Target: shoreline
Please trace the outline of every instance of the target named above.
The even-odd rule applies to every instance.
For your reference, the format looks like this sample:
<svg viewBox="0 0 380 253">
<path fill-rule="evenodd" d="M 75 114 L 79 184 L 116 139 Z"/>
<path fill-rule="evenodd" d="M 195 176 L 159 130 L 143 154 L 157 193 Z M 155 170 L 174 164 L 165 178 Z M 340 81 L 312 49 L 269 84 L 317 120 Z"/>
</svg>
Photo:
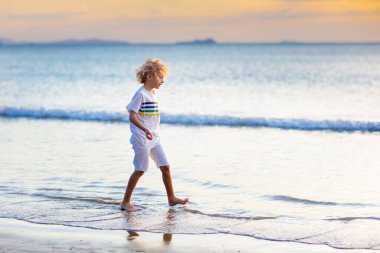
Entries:
<svg viewBox="0 0 380 253">
<path fill-rule="evenodd" d="M 72 227 L 60 225 L 52 225 L 38 224 L 20 220 L 5 218 L 0 218 L 0 246 L 1 252 L 116 252 L 290 252 L 295 253 L 299 252 L 318 253 L 348 252 L 352 253 L 367 252 L 372 252 L 372 250 L 341 250 L 332 248 L 326 245 L 314 245 L 290 242 L 280 242 L 261 240 L 246 236 L 240 236 L 228 234 L 168 234 L 145 232 L 131 232 L 120 230 L 100 230 L 77 227 Z"/>
</svg>

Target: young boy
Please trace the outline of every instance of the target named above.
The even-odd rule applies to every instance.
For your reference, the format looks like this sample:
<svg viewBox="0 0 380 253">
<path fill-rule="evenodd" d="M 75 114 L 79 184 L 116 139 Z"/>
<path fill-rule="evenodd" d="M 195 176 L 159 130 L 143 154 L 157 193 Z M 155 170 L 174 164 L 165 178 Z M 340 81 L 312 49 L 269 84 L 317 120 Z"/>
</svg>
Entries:
<svg viewBox="0 0 380 253">
<path fill-rule="evenodd" d="M 133 163 L 135 170 L 130 177 L 125 193 L 124 198 L 120 206 L 122 210 L 133 211 L 139 210 L 131 204 L 131 197 L 134 189 L 137 183 L 140 178 L 148 168 L 149 162 L 149 156 L 153 159 L 157 167 L 162 171 L 162 178 L 166 189 L 169 205 L 172 206 L 179 204 L 185 204 L 189 201 L 188 198 L 182 199 L 176 197 L 174 193 L 170 169 L 170 167 L 163 149 L 160 143 L 159 130 L 160 116 L 157 97 L 154 89 L 159 89 L 164 82 L 164 78 L 168 73 L 167 66 L 157 59 L 147 59 L 141 67 L 136 72 L 137 81 L 144 85 L 137 90 L 131 101 L 127 106 L 127 109 L 130 114 L 129 118 L 130 122 L 131 137 L 130 141 L 135 154 Z"/>
</svg>

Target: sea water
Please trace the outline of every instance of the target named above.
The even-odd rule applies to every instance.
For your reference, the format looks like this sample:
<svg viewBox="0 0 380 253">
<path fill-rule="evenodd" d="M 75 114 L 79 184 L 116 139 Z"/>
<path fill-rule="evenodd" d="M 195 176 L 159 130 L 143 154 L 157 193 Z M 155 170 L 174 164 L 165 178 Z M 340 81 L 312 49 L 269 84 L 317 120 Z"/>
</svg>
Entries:
<svg viewBox="0 0 380 253">
<path fill-rule="evenodd" d="M 41 45 L 0 47 L 0 217 L 17 219 L 44 224 L 57 224 L 102 229 L 196 234 L 225 233 L 269 240 L 328 245 L 335 248 L 352 249 L 380 249 L 380 45 L 348 44 L 260 44 L 231 44 L 227 45 L 185 45 L 63 46 Z M 132 199 L 140 211 L 130 214 L 119 209 L 128 179 L 133 170 L 128 117 L 125 107 L 139 86 L 135 79 L 135 71 L 146 58 L 159 58 L 169 65 L 170 74 L 158 92 L 161 115 L 161 139 L 171 165 L 175 192 L 178 197 L 190 197 L 190 204 L 169 208 L 160 172 L 151 161 L 149 171 L 140 179 Z"/>
</svg>

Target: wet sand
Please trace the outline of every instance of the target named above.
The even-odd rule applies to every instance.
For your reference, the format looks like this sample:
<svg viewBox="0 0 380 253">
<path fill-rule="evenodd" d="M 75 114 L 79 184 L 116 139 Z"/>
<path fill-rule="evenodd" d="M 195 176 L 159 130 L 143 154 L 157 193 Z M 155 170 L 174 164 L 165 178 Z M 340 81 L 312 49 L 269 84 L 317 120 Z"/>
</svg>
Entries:
<svg viewBox="0 0 380 253">
<path fill-rule="evenodd" d="M 205 234 L 201 235 L 177 234 L 166 234 L 142 232 L 132 232 L 117 230 L 98 230 L 57 225 L 52 225 L 36 224 L 18 220 L 1 218 L 0 221 L 0 252 L 277 252 L 306 252 L 311 253 L 319 252 L 323 253 L 336 252 L 348 252 L 345 250 L 340 250 L 331 248 L 325 245 L 313 245 L 285 242 L 275 242 L 255 239 L 250 237 L 239 236 L 224 234 Z M 361 250 L 350 250 L 349 253 L 370 252 Z"/>
</svg>

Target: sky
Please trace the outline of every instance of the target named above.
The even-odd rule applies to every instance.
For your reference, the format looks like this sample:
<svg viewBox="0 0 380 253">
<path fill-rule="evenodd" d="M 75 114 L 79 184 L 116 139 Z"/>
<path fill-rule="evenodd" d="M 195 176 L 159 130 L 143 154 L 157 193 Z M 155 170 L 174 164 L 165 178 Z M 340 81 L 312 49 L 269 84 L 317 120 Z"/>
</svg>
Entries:
<svg viewBox="0 0 380 253">
<path fill-rule="evenodd" d="M 0 38 L 6 38 L 19 42 L 44 42 L 71 39 L 101 39 L 123 41 L 134 43 L 169 43 L 199 39 L 212 38 L 219 42 L 231 43 L 236 42 L 268 42 L 291 41 L 318 42 L 347 42 L 380 41 L 380 0 L 198 0 L 83 0 L 0 0 Z"/>
</svg>

